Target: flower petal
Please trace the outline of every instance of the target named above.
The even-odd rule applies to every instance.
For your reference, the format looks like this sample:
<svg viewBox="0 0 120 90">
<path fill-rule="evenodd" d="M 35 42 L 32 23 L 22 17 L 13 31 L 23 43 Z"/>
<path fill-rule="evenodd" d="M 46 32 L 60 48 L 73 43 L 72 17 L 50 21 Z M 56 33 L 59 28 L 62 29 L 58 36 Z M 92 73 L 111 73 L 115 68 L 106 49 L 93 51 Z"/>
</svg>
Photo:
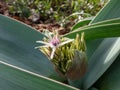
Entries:
<svg viewBox="0 0 120 90">
<path fill-rule="evenodd" d="M 56 48 L 57 47 L 53 47 L 52 49 L 52 53 L 51 54 L 50 59 L 53 59 Z"/>
<path fill-rule="evenodd" d="M 71 42 L 75 39 L 70 39 L 68 40 L 63 42 L 59 44 L 59 46 L 63 46 L 63 45 Z"/>
<path fill-rule="evenodd" d="M 50 46 L 50 43 L 42 41 L 36 41 L 36 43 L 39 43 L 44 44 L 48 46 Z"/>
<path fill-rule="evenodd" d="M 38 46 L 34 48 L 36 49 L 44 47 L 50 47 L 46 45 L 43 46 Z"/>
</svg>

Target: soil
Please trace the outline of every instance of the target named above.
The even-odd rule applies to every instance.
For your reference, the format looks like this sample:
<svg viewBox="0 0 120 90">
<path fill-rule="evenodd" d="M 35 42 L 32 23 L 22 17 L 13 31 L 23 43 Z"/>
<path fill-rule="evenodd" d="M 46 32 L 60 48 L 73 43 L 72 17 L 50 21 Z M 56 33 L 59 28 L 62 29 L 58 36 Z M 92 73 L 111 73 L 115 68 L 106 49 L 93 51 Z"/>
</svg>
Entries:
<svg viewBox="0 0 120 90">
<path fill-rule="evenodd" d="M 69 27 L 65 28 L 66 27 L 61 27 L 59 24 L 54 22 L 53 24 L 53 22 L 45 24 L 46 23 L 40 23 L 41 22 L 43 21 L 39 21 L 39 23 L 32 22 L 30 19 L 28 19 L 21 17 L 17 15 L 10 14 L 8 9 L 8 5 L 6 4 L 4 0 L 0 0 L 0 14 L 7 16 L 8 16 L 15 19 L 20 21 L 26 24 L 31 26 L 37 30 L 41 32 L 45 29 L 46 29 L 52 32 L 54 30 L 58 30 L 60 34 L 64 34 L 69 32 L 70 31 L 70 27 L 74 24 L 71 25 L 71 23 L 68 23 Z"/>
</svg>

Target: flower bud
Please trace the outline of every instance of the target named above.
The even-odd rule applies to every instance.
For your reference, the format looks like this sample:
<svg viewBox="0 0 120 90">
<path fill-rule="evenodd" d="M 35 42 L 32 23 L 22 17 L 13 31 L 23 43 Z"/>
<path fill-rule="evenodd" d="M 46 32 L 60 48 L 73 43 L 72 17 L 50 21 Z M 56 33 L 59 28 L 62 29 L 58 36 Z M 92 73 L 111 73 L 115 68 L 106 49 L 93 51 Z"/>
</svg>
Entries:
<svg viewBox="0 0 120 90">
<path fill-rule="evenodd" d="M 44 38 L 44 40 L 42 41 L 37 41 L 37 43 L 45 44 L 43 46 L 35 47 L 38 48 L 50 59 L 50 61 L 54 64 L 56 72 L 60 75 L 60 76 L 65 77 L 71 80 L 75 80 L 81 78 L 85 73 L 87 69 L 87 60 L 85 52 L 86 48 L 85 42 L 84 39 L 84 33 L 81 33 L 81 37 L 77 34 L 75 39 L 71 39 L 63 37 L 60 37 L 58 33 L 56 31 L 54 34 L 50 34 L 49 33 L 48 38 Z"/>
<path fill-rule="evenodd" d="M 80 51 L 76 50 L 74 52 L 74 57 L 72 61 L 72 64 L 70 68 L 66 73 L 66 77 L 70 79 L 71 80 L 75 80 L 81 78 L 85 73 L 87 69 L 87 60 L 85 52 Z"/>
</svg>

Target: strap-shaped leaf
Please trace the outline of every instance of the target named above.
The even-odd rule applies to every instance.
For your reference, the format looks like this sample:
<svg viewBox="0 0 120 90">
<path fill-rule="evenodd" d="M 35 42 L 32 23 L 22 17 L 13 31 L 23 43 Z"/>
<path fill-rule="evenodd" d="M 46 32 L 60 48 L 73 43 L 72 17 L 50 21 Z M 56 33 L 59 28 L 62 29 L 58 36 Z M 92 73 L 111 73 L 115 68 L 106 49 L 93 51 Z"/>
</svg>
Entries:
<svg viewBox="0 0 120 90">
<path fill-rule="evenodd" d="M 88 70 L 88 72 L 86 74 L 84 84 L 85 84 L 84 88 L 87 89 L 95 82 L 95 80 L 99 79 L 99 78 L 109 67 L 114 61 L 119 54 L 120 52 L 120 37 L 119 39 L 117 38 L 112 38 L 110 39 L 104 40 L 93 54 L 91 58 L 90 59 Z"/>
<path fill-rule="evenodd" d="M 1 62 L 0 60 L 0 89 L 3 90 L 68 90 L 66 89 L 71 90 L 79 90 L 79 89 L 66 85 L 56 81 L 42 76 L 26 70 L 20 68 L 7 63 Z"/>
<path fill-rule="evenodd" d="M 39 46 L 36 43 L 37 40 L 41 40 L 43 37 L 43 35 L 32 28 L 24 24 L 10 18 L 0 15 L 0 61 L 4 61 L 5 62 L 16 66 L 33 72 L 36 73 L 49 77 L 52 77 L 58 75 L 56 74 L 55 73 L 53 67 L 49 60 L 47 59 L 45 55 L 44 55 L 40 52 L 38 50 L 34 49 L 35 46 Z"/>
<path fill-rule="evenodd" d="M 93 84 L 94 83 L 96 82 L 99 77 L 100 79 L 100 77 L 116 59 L 120 52 L 119 50 L 120 48 L 119 43 L 120 45 L 120 39 L 118 38 L 114 39 L 114 37 L 111 43 L 111 39 L 106 39 L 102 41 L 102 43 L 106 43 L 105 47 L 107 44 L 108 46 L 107 48 L 104 48 L 101 45 L 103 44 L 99 45 L 101 46 L 101 49 L 99 46 L 98 49 L 96 49 L 95 53 L 99 53 L 100 55 L 99 50 L 103 51 L 100 57 L 96 56 L 98 55 L 96 54 L 97 55 L 93 54 L 94 56 L 91 57 L 95 59 L 91 59 L 89 63 L 90 63 L 89 66 L 91 66 L 91 71 L 90 69 L 87 71 L 91 73 L 87 73 L 85 79 L 84 78 L 83 88 L 86 89 L 90 88 Z M 99 13 L 91 23 L 91 24 L 94 23 L 105 20 L 107 20 L 115 18 L 120 18 L 120 4 L 119 6 L 120 0 L 110 0 L 110 1 Z M 96 65 L 96 67 L 94 67 L 93 63 L 96 64 L 99 62 L 101 61 L 99 60 L 103 60 L 103 64 L 101 64 L 101 66 L 99 65 Z M 96 68 L 96 72 L 98 70 L 99 72 L 98 74 L 97 72 L 95 73 L 93 69 L 94 68 Z M 105 52 L 104 53 L 104 49 L 105 49 Z M 111 50 L 113 51 L 108 51 Z M 105 53 L 106 53 L 107 54 L 103 54 Z M 101 68 L 102 67 L 103 67 L 105 68 Z M 108 48 L 109 46 L 110 48 Z"/>
<path fill-rule="evenodd" d="M 112 32 L 116 37 L 117 35 L 120 36 L 115 32 L 117 31 L 111 31 L 112 29 L 105 30 L 105 28 L 111 26 L 109 27 L 113 28 L 115 24 L 117 25 L 117 23 L 120 20 L 117 18 L 120 18 L 120 4 L 119 6 L 120 0 L 110 0 L 110 1 L 98 14 L 95 18 L 96 19 L 93 19 L 89 25 L 90 26 L 79 28 L 79 31 L 75 31 L 70 33 L 64 36 L 73 37 L 74 37 L 75 33 L 84 32 L 89 32 L 86 36 L 86 39 L 91 39 L 92 41 L 92 43 L 87 41 L 87 46 L 89 46 L 89 48 L 87 48 L 87 53 L 91 55 L 89 55 L 89 66 L 88 71 L 85 76 L 84 78 L 85 79 L 78 81 L 83 83 L 77 83 L 77 85 L 75 86 L 81 85 L 82 86 L 83 84 L 83 89 L 85 89 L 85 90 L 89 88 L 97 81 L 116 59 L 120 52 L 119 50 L 120 48 L 119 43 L 120 45 L 120 39 L 118 38 L 100 40 L 92 40 L 94 38 L 91 38 L 92 37 L 97 38 L 106 37 L 108 32 L 108 37 L 111 37 L 109 32 L 111 32 L 111 34 L 112 36 Z M 99 27 L 100 29 L 100 26 L 102 30 L 99 29 L 94 30 L 92 34 L 91 31 L 88 31 Z M 106 31 L 107 31 L 105 36 L 104 37 L 104 30 Z M 98 30 L 99 34 L 101 34 L 100 36 L 98 35 L 97 34 L 97 30 Z M 109 22 L 110 18 L 111 19 L 114 21 L 110 22 Z M 94 50 L 90 50 L 94 48 L 92 47 L 95 47 Z M 112 23 L 113 25 L 113 27 L 111 27 Z M 120 29 L 118 29 L 118 33 L 120 30 Z M 91 35 L 87 35 L 90 33 L 91 33 Z M 118 25 L 119 28 L 120 26 L 120 25 Z M 116 21 L 113 20 L 118 20 Z M 94 31 L 96 32 L 95 34 Z M 106 19 L 107 21 L 105 21 Z M 93 26 L 94 28 L 92 28 Z M 102 28 L 103 26 L 104 28 Z M 96 43 L 97 41 L 97 45 Z M 106 90 L 105 88 L 104 90 Z M 81 30 L 83 31 L 80 31 Z M 72 35 L 73 33 L 73 36 Z M 99 85 L 99 82 L 98 83 Z M 104 87 L 104 84 L 103 85 Z"/>
<path fill-rule="evenodd" d="M 111 66 L 103 75 L 97 82 L 95 85 L 95 87 L 99 88 L 97 89 L 100 90 L 119 90 L 120 88 L 120 54 L 115 61 Z"/>
<path fill-rule="evenodd" d="M 75 30 L 72 32 L 65 35 L 66 37 L 73 38 L 77 35 L 76 34 L 83 32 L 85 33 L 85 38 L 86 40 L 95 39 L 101 38 L 112 37 L 119 37 L 120 35 L 120 19 L 116 19 L 115 21 L 114 19 L 109 21 L 108 21 L 95 24 L 92 25 L 92 24 L 86 27 L 80 28 L 76 30 Z"/>
</svg>

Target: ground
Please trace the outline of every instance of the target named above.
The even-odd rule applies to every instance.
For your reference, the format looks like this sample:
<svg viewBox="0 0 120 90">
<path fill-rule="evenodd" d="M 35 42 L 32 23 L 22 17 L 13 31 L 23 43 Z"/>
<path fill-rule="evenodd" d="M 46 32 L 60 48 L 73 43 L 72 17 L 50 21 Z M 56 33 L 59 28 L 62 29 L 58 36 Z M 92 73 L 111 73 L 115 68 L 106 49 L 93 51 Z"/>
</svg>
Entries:
<svg viewBox="0 0 120 90">
<path fill-rule="evenodd" d="M 52 31 L 55 30 L 59 30 L 60 34 L 64 34 L 70 31 L 70 28 L 72 26 L 71 23 L 68 23 L 68 25 L 69 27 L 65 28 L 60 26 L 59 24 L 55 22 L 53 23 L 54 22 L 50 23 L 46 23 L 48 24 L 42 23 L 37 23 L 33 22 L 29 19 L 27 19 L 17 16 L 19 15 L 14 15 L 9 13 L 7 4 L 3 1 L 5 0 L 0 0 L 0 14 L 2 14 L 9 17 L 13 18 L 22 22 L 26 24 L 31 26 L 37 30 L 41 32 L 44 28 L 45 29 Z"/>
</svg>

